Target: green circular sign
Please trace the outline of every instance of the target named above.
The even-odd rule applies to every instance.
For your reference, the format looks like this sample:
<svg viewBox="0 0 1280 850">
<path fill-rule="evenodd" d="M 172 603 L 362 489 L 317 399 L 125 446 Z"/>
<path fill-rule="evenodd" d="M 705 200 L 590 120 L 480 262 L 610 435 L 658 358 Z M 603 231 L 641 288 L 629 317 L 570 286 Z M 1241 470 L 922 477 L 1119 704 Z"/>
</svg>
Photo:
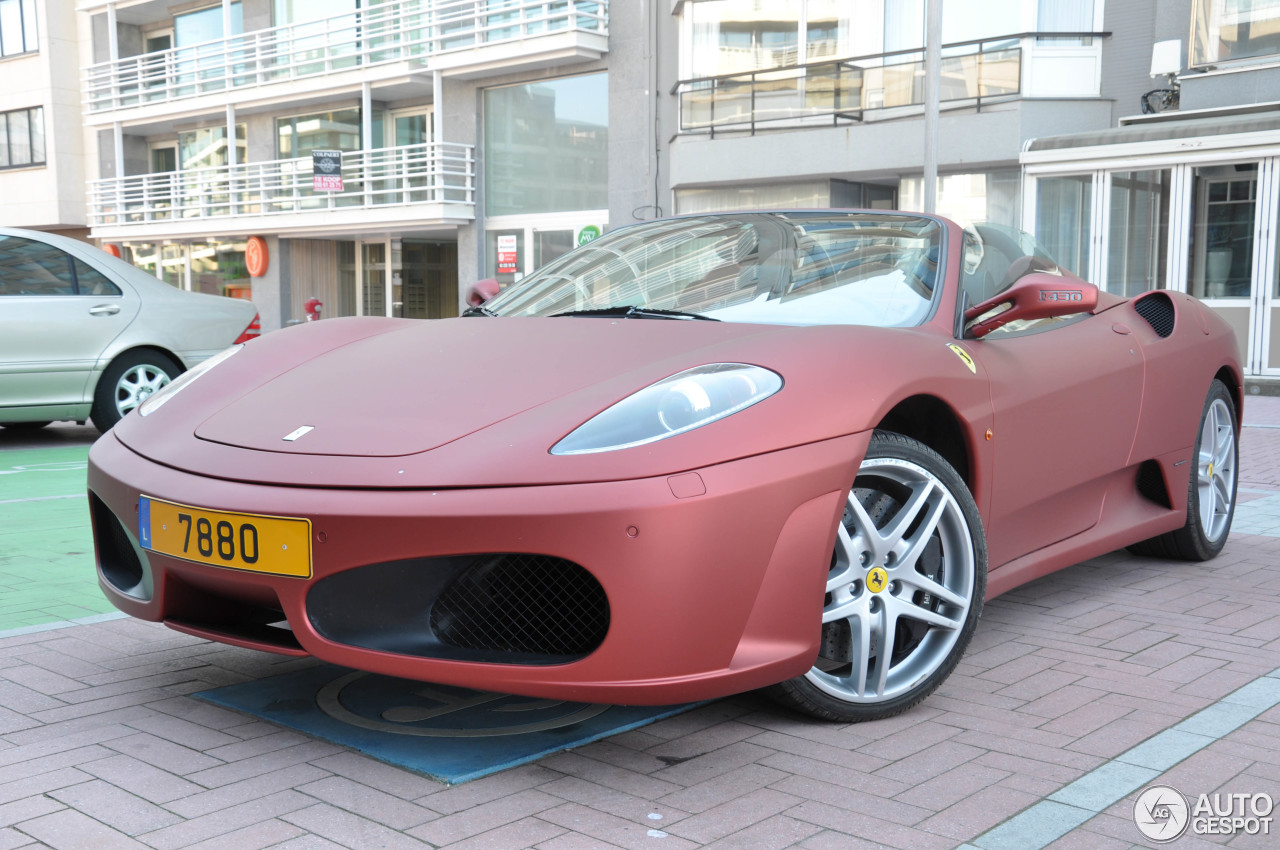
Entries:
<svg viewBox="0 0 1280 850">
<path fill-rule="evenodd" d="M 582 228 L 579 232 L 577 238 L 577 245 L 580 246 L 588 243 L 598 238 L 601 234 L 600 228 L 594 225 L 589 225 Z"/>
</svg>

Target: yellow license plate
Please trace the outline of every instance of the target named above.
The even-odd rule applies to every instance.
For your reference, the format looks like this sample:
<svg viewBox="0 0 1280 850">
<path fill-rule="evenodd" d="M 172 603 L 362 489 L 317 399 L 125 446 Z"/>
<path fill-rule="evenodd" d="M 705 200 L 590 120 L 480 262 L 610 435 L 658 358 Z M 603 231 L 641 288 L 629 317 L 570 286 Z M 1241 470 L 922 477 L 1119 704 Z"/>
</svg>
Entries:
<svg viewBox="0 0 1280 850">
<path fill-rule="evenodd" d="M 312 572 L 311 549 L 311 523 L 309 519 L 242 514 L 193 507 L 142 496 L 139 503 L 139 539 L 144 549 L 195 562 L 234 569 L 296 577 L 309 578 Z"/>
</svg>

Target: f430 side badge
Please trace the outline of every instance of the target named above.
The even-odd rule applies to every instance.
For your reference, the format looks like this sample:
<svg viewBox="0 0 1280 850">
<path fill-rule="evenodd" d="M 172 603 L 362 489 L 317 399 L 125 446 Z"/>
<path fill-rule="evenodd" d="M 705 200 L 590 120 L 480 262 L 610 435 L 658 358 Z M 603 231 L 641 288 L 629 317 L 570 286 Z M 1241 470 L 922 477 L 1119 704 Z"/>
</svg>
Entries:
<svg viewBox="0 0 1280 850">
<path fill-rule="evenodd" d="M 953 343 L 946 346 L 955 353 L 968 368 L 971 373 L 976 374 L 976 365 L 970 354 L 960 346 Z"/>
<path fill-rule="evenodd" d="M 282 440 L 292 442 L 296 441 L 314 429 L 314 426 L 305 425 L 298 428 L 282 438 Z"/>
</svg>

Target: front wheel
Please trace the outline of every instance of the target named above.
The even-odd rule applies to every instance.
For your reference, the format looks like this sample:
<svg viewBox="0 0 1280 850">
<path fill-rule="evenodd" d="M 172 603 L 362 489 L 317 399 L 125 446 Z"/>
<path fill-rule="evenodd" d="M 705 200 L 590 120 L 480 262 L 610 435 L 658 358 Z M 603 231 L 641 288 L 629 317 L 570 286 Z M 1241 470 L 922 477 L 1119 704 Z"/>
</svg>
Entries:
<svg viewBox="0 0 1280 850">
<path fill-rule="evenodd" d="M 820 718 L 846 722 L 879 719 L 899 714 L 923 700 L 951 673 L 972 637 L 981 610 L 986 584 L 986 545 L 976 504 L 962 479 L 942 457 L 919 441 L 893 433 L 875 432 L 853 485 L 837 533 L 822 612 L 822 638 L 817 661 L 808 673 L 774 687 L 770 694 L 783 704 Z"/>
<path fill-rule="evenodd" d="M 154 393 L 177 377 L 183 371 L 172 359 L 158 352 L 147 350 L 126 352 L 111 363 L 103 373 L 95 390 L 91 415 L 94 425 L 104 433 Z"/>
</svg>

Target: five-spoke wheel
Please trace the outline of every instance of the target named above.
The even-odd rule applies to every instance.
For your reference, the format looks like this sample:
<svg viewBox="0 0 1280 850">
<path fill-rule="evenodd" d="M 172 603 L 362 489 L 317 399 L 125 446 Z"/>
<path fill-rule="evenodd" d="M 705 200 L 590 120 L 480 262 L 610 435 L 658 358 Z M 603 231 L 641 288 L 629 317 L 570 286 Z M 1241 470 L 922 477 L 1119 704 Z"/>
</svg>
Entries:
<svg viewBox="0 0 1280 850">
<path fill-rule="evenodd" d="M 1234 513 L 1237 485 L 1238 444 L 1237 411 L 1232 394 L 1220 380 L 1214 380 L 1211 384 L 1203 409 L 1193 451 L 1196 466 L 1189 482 L 1186 520 L 1183 527 L 1128 547 L 1136 554 L 1196 561 L 1210 560 L 1221 551 L 1227 539 Z"/>
<path fill-rule="evenodd" d="M 819 717 L 846 721 L 875 719 L 899 713 L 923 699 L 947 677 L 963 653 L 975 627 L 985 591 L 986 549 L 976 505 L 962 479 L 941 456 L 917 441 L 896 434 L 877 432 L 861 465 L 836 532 L 836 545 L 826 586 L 820 655 L 809 673 L 778 685 L 773 694 L 784 703 Z"/>
</svg>

